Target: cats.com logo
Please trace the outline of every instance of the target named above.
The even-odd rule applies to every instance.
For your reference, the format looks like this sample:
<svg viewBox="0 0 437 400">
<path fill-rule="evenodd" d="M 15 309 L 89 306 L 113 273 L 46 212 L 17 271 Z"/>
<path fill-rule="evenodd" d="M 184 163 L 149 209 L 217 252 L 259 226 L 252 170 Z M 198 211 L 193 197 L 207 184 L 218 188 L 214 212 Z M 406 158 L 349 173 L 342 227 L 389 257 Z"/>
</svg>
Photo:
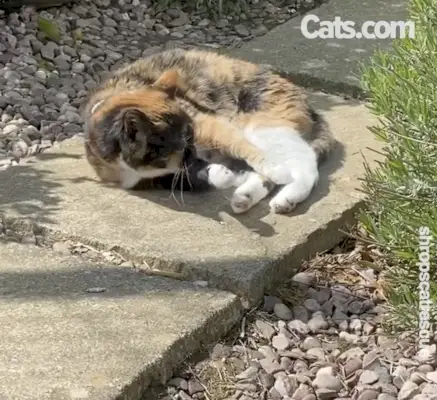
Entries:
<svg viewBox="0 0 437 400">
<path fill-rule="evenodd" d="M 313 14 L 308 14 L 302 19 L 301 26 L 301 31 L 304 37 L 308 39 L 314 39 L 318 38 L 323 39 L 385 39 L 406 38 L 404 37 L 414 38 L 415 34 L 415 25 L 413 21 L 366 21 L 362 24 L 361 29 L 357 30 L 355 28 L 356 23 L 352 21 L 344 21 L 339 17 L 335 17 L 334 21 L 321 21 L 320 18 Z"/>
</svg>

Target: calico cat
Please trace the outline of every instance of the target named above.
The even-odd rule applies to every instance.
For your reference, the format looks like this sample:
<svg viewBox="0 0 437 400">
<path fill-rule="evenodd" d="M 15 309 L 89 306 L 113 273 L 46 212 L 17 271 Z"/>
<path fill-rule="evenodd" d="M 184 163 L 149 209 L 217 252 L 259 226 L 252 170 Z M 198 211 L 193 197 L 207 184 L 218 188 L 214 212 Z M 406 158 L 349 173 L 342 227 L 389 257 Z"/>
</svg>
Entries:
<svg viewBox="0 0 437 400">
<path fill-rule="evenodd" d="M 303 90 L 269 68 L 207 51 L 175 49 L 161 52 L 132 63 L 118 70 L 90 96 L 85 111 L 85 146 L 87 159 L 102 181 L 113 182 L 127 189 L 135 188 L 141 182 L 171 186 L 179 183 L 194 190 L 212 187 L 220 189 L 237 187 L 230 202 L 235 214 L 247 211 L 265 197 L 278 185 L 283 186 L 268 204 L 274 213 L 287 213 L 309 196 L 318 179 L 318 164 L 332 149 L 336 142 L 321 116 L 312 109 Z"/>
</svg>

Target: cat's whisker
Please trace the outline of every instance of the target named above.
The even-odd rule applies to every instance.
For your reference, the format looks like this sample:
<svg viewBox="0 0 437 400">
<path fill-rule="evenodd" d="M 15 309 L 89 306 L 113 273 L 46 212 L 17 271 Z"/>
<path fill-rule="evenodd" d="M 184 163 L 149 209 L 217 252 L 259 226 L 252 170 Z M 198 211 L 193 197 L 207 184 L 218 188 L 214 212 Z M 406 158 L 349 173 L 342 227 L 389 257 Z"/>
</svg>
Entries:
<svg viewBox="0 0 437 400">
<path fill-rule="evenodd" d="M 193 164 L 191 163 L 188 167 L 185 162 L 184 165 L 186 173 L 187 180 L 191 190 L 192 188 L 193 190 L 193 184 L 191 182 L 189 174 L 189 167 Z"/>
<path fill-rule="evenodd" d="M 181 191 L 180 189 L 181 196 L 181 200 L 183 205 L 185 205 L 184 201 L 183 190 L 184 176 L 186 172 L 185 168 L 183 169 L 181 169 L 182 178 L 181 183 Z M 184 165 L 185 167 L 185 164 Z"/>
<path fill-rule="evenodd" d="M 181 205 L 177 199 L 175 195 L 174 190 L 176 186 L 176 185 L 181 173 L 181 170 L 178 170 L 174 175 L 172 181 L 171 189 L 171 193 L 170 197 L 174 197 L 173 198 L 180 207 Z"/>
</svg>

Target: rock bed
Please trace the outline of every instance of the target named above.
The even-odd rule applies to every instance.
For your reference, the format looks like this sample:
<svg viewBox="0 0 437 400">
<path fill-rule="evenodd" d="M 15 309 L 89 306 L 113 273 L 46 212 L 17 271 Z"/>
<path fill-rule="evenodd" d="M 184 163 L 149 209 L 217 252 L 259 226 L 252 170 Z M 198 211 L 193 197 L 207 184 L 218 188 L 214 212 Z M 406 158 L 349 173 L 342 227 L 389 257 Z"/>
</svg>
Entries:
<svg viewBox="0 0 437 400">
<path fill-rule="evenodd" d="M 115 3 L 108 0 L 81 1 L 70 8 L 65 6 L 37 12 L 30 8 L 23 8 L 18 12 L 7 14 L 0 10 L 0 170 L 18 163 L 25 157 L 51 147 L 53 143 L 82 133 L 81 107 L 89 91 L 96 87 L 107 73 L 125 63 L 165 48 L 203 46 L 209 48 L 237 47 L 245 41 L 265 33 L 274 26 L 286 21 L 301 9 L 315 7 L 315 0 L 303 0 L 267 1 L 253 0 L 247 7 L 244 2 L 234 5 L 229 15 L 220 19 L 211 19 L 206 8 L 189 13 L 173 8 L 161 11 L 152 5 L 150 0 L 119 0 Z"/>
<path fill-rule="evenodd" d="M 336 399 L 369 400 L 437 400 L 437 365 L 436 344 L 418 350 L 416 337 L 410 331 L 392 338 L 380 327 L 386 311 L 385 304 L 377 290 L 379 277 L 372 270 L 356 268 L 357 261 L 363 257 L 356 248 L 347 254 L 330 254 L 311 261 L 308 266 L 316 264 L 317 270 L 297 274 L 283 293 L 290 305 L 290 293 L 295 293 L 294 306 L 287 306 L 278 296 L 266 296 L 261 307 L 248 313 L 238 331 L 230 335 L 230 341 L 218 344 L 210 350 L 208 357 L 197 363 L 192 363 L 167 383 L 167 388 L 153 398 L 177 400 L 203 399 L 210 400 L 253 400 L 327 400 Z M 335 260 L 341 260 L 342 268 L 347 267 L 346 273 L 357 278 L 353 284 L 332 284 L 328 287 L 317 285 L 317 276 L 323 267 L 329 269 L 331 274 L 335 276 Z"/>
</svg>

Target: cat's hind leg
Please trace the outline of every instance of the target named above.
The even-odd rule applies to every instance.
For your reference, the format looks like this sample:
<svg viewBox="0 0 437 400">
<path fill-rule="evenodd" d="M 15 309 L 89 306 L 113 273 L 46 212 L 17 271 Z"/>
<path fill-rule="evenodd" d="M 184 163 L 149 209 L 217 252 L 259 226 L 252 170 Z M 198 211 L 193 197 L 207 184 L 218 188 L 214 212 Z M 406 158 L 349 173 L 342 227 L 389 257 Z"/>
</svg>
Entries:
<svg viewBox="0 0 437 400">
<path fill-rule="evenodd" d="M 272 212 L 280 214 L 291 212 L 297 204 L 302 202 L 309 196 L 317 182 L 319 177 L 317 157 L 315 152 L 311 145 L 305 141 L 297 131 L 292 128 L 285 126 L 273 126 L 248 129 L 245 132 L 246 138 L 259 148 L 265 152 L 265 163 L 271 174 L 266 175 L 276 183 L 281 182 L 284 186 L 273 198 L 269 204 L 271 208 Z M 276 180 L 272 178 L 272 174 L 276 176 Z"/>
<path fill-rule="evenodd" d="M 262 200 L 275 188 L 275 184 L 259 174 L 255 172 L 248 172 L 244 181 L 238 186 L 233 195 L 231 201 L 231 206 L 234 213 L 239 214 L 246 212 Z"/>
<path fill-rule="evenodd" d="M 275 196 L 270 200 L 269 205 L 272 212 L 278 214 L 285 214 L 291 212 L 296 206 L 298 204 L 302 202 L 308 198 L 313 188 L 317 181 L 317 176 L 298 177 L 294 177 L 292 182 L 283 186 Z"/>
</svg>

